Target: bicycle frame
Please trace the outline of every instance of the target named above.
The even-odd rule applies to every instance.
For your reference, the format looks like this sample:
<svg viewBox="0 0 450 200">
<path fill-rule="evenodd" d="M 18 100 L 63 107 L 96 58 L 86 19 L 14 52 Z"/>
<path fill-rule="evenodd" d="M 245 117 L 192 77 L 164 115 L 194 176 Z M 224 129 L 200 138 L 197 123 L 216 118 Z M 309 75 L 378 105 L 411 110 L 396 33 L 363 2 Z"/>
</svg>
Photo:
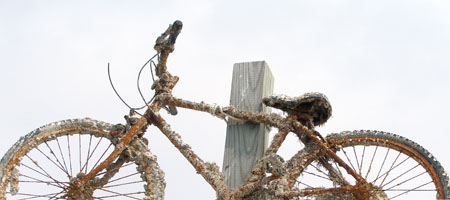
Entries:
<svg viewBox="0 0 450 200">
<path fill-rule="evenodd" d="M 128 146 L 138 133 L 144 132 L 149 125 L 154 125 L 159 129 L 202 176 L 223 199 L 231 199 L 243 197 L 265 184 L 275 180 L 279 183 L 276 192 L 276 196 L 292 197 L 316 194 L 347 192 L 351 191 L 361 193 L 356 198 L 365 198 L 367 191 L 363 190 L 369 184 L 355 171 L 340 158 L 336 154 L 332 149 L 333 145 L 321 140 L 315 131 L 297 121 L 295 117 L 290 115 L 285 118 L 275 114 L 248 112 L 236 109 L 232 106 L 222 107 L 201 102 L 197 103 L 173 97 L 171 93 L 179 78 L 170 74 L 167 70 L 166 62 L 169 55 L 174 49 L 175 41 L 182 28 L 182 22 L 176 21 L 157 39 L 155 48 L 159 54 L 156 74 L 159 78 L 152 86 L 156 93 L 155 98 L 138 122 L 132 126 L 123 136 L 112 153 L 100 164 L 79 181 L 78 185 L 85 185 L 101 171 L 111 164 Z M 210 113 L 222 118 L 229 116 L 235 119 L 265 124 L 280 130 L 273 138 L 262 159 L 258 161 L 246 183 L 239 188 L 231 189 L 224 184 L 223 175 L 215 164 L 205 162 L 196 155 L 189 145 L 183 142 L 179 134 L 172 130 L 159 112 L 165 106 L 170 106 Z M 319 158 L 321 156 L 330 157 L 356 179 L 357 183 L 355 186 L 348 185 L 336 188 L 323 188 L 295 190 L 291 190 L 294 182 L 292 177 L 298 177 L 308 163 Z M 297 133 L 305 144 L 305 148 L 300 151 L 286 162 L 292 167 L 284 174 L 273 172 L 271 176 L 266 176 L 266 164 L 271 162 L 270 157 L 275 155 L 289 132 Z"/>
</svg>

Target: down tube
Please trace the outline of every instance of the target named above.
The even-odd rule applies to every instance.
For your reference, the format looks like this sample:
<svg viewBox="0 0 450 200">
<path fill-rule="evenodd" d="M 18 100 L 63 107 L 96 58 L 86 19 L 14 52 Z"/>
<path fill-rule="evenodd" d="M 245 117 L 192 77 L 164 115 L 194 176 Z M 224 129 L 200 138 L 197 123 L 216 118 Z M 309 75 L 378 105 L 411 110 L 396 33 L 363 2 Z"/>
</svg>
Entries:
<svg viewBox="0 0 450 200">
<path fill-rule="evenodd" d="M 196 170 L 200 174 L 204 177 L 204 178 L 213 188 L 216 191 L 221 195 L 230 194 L 230 190 L 223 181 L 223 174 L 219 171 L 219 167 L 213 163 L 204 163 L 193 151 L 190 146 L 182 141 L 181 136 L 174 131 L 170 129 L 170 125 L 157 113 L 150 111 L 150 115 L 149 119 L 151 123 L 155 125 L 170 141 L 180 152 L 191 164 Z"/>
</svg>

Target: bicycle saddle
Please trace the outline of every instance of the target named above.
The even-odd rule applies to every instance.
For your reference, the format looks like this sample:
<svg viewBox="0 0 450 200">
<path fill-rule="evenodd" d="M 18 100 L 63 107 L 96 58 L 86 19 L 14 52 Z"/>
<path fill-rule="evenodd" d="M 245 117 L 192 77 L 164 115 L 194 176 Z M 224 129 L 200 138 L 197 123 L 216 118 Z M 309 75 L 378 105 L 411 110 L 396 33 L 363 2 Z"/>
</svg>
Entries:
<svg viewBox="0 0 450 200">
<path fill-rule="evenodd" d="M 311 93 L 306 93 L 298 97 L 291 97 L 284 95 L 275 95 L 263 98 L 262 102 L 267 106 L 268 106 L 282 110 L 289 114 L 293 114 L 299 117 L 306 116 L 312 117 L 312 122 L 314 126 L 318 126 L 323 124 L 331 117 L 332 109 L 329 101 L 325 95 L 320 93 L 313 92 Z"/>
</svg>

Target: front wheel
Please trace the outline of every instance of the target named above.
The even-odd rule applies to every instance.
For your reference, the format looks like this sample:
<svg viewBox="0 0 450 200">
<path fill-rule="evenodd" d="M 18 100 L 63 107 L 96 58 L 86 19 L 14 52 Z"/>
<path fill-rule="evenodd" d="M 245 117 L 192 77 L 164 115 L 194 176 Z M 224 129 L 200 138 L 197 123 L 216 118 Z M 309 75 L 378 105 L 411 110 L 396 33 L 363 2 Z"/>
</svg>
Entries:
<svg viewBox="0 0 450 200">
<path fill-rule="evenodd" d="M 165 182 L 161 180 L 155 181 L 154 177 L 163 178 L 163 173 L 157 168 L 156 157 L 152 156 L 145 143 L 140 140 L 135 140 L 130 144 L 142 148 L 130 154 L 122 154 L 112 164 L 102 171 L 86 185 L 80 186 L 76 184 L 84 175 L 97 166 L 113 151 L 117 142 L 118 126 L 86 118 L 82 119 L 68 120 L 52 123 L 37 129 L 22 138 L 5 154 L 0 163 L 0 199 L 137 199 L 162 199 Z M 160 196 L 155 196 L 155 192 L 159 192 Z"/>
<path fill-rule="evenodd" d="M 449 184 L 449 179 L 443 168 L 433 155 L 416 143 L 406 138 L 393 134 L 375 131 L 347 131 L 337 134 L 332 134 L 327 136 L 327 140 L 335 149 L 338 156 L 347 163 L 350 167 L 364 178 L 371 184 L 370 199 L 450 199 Z M 296 180 L 294 187 L 301 189 L 322 187 L 329 188 L 337 187 L 345 185 L 355 185 L 356 181 L 353 177 L 348 175 L 343 168 L 337 165 L 333 160 L 321 158 L 317 161 L 310 163 Z M 339 194 L 331 196 L 317 196 L 316 199 L 339 199 Z M 352 194 L 341 194 L 343 199 L 353 198 Z"/>
</svg>

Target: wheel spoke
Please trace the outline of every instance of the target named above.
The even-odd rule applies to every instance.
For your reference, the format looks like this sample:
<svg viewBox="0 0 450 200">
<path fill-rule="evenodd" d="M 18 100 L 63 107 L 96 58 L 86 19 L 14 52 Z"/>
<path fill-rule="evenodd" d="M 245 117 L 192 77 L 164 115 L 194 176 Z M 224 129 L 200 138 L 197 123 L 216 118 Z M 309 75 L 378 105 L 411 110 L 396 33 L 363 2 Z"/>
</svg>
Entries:
<svg viewBox="0 0 450 200">
<path fill-rule="evenodd" d="M 117 184 L 111 185 L 107 185 L 102 188 L 109 188 L 121 186 L 134 184 L 139 183 L 144 183 L 144 181 L 140 180 L 139 181 L 135 181 L 124 183 Z"/>
<path fill-rule="evenodd" d="M 120 180 L 133 176 L 139 174 L 139 172 L 137 172 L 126 176 L 124 176 L 120 178 L 115 179 L 108 182 L 110 183 Z"/>
<path fill-rule="evenodd" d="M 65 172 L 67 172 L 67 171 L 59 160 L 54 152 L 50 147 L 47 142 L 44 142 L 44 143 L 49 151 L 52 156 L 53 154 L 53 156 L 58 164 L 59 164 L 59 166 L 54 163 L 53 160 L 52 160 L 44 154 L 44 156 L 45 156 L 51 161 L 59 168 Z M 38 147 L 35 149 L 38 149 L 40 151 Z"/>
<path fill-rule="evenodd" d="M 54 184 L 55 182 L 44 181 L 36 178 L 33 178 L 33 177 L 22 174 L 19 175 L 29 179 L 34 180 L 32 181 L 22 180 L 18 182 L 38 183 L 42 183 L 64 189 L 60 186 L 56 184 Z M 59 183 L 68 184 L 67 182 L 66 182 L 61 182 Z"/>
<path fill-rule="evenodd" d="M 311 188 L 315 188 L 307 184 L 297 180 L 296 179 L 296 183 L 299 184 L 305 185 L 306 187 Z"/>
<path fill-rule="evenodd" d="M 61 166 L 56 163 L 47 155 L 37 147 L 36 148 L 37 150 L 52 163 L 57 167 L 60 169 L 69 176 L 70 176 L 66 170 L 61 167 Z M 55 155 L 52 150 L 51 150 L 49 146 L 47 146 L 49 149 L 51 154 L 54 155 Z M 46 142 L 44 143 L 48 145 Z"/>
<path fill-rule="evenodd" d="M 94 148 L 90 154 L 91 155 L 87 158 L 89 159 L 87 160 L 85 165 L 86 167 L 86 171 L 88 167 L 87 168 L 88 160 L 89 160 L 90 160 L 99 145 L 103 138 L 100 138 Z M 100 161 L 101 159 L 107 151 L 112 144 L 111 142 L 110 145 L 105 151 L 99 159 Z M 95 168 L 99 161 L 97 161 L 92 168 Z M 88 156 L 89 154 L 89 152 L 88 150 Z"/>
<path fill-rule="evenodd" d="M 81 138 L 81 133 L 79 136 L 79 168 L 80 166 L 79 170 L 80 169 L 79 173 L 83 172 L 82 171 L 82 164 L 81 151 L 82 147 Z"/>
<path fill-rule="evenodd" d="M 330 178 L 331 181 L 335 184 L 343 186 L 345 185 L 349 185 L 349 183 L 344 177 L 339 169 L 339 167 L 335 168 L 326 160 L 322 158 L 320 158 L 319 161 L 322 167 L 328 171 L 328 174 L 325 174 L 325 176 Z M 335 164 L 337 166 L 336 161 Z"/>
<path fill-rule="evenodd" d="M 37 162 L 38 161 L 35 161 L 27 155 L 25 156 L 32 161 L 34 165 L 35 165 L 41 170 L 45 173 L 45 175 L 32 168 L 28 166 L 24 165 L 25 166 L 30 169 L 31 169 L 36 172 L 47 177 L 51 179 L 57 184 L 59 185 L 63 188 L 65 186 L 60 185 L 62 183 L 58 181 L 54 178 L 41 167 Z"/>
<path fill-rule="evenodd" d="M 346 151 L 343 149 L 342 150 L 344 154 L 351 166 L 354 171 L 356 171 L 352 163 L 347 155 Z"/>
<path fill-rule="evenodd" d="M 390 190 L 395 187 L 399 186 L 409 181 L 421 176 L 422 175 L 428 172 L 425 171 L 421 173 L 406 180 L 391 187 L 385 190 Z"/>
<path fill-rule="evenodd" d="M 328 177 L 328 174 L 327 174 L 320 169 L 316 166 L 312 164 L 310 165 L 313 166 L 317 171 L 321 173 L 326 177 Z M 330 180 L 332 179 L 326 178 Z"/>
<path fill-rule="evenodd" d="M 395 164 L 399 157 L 401 153 L 402 152 L 399 152 L 396 158 L 389 169 L 385 174 L 385 177 L 383 173 L 383 175 L 384 177 L 380 185 L 383 185 L 384 182 L 389 175 L 389 174 L 393 169 L 394 164 Z"/>
<path fill-rule="evenodd" d="M 398 176 L 394 178 L 390 181 L 381 186 L 383 188 L 387 185 L 396 180 L 400 177 L 406 174 L 414 169 L 419 166 L 421 165 L 419 164 L 417 164 L 417 165 L 411 168 Z"/>
<path fill-rule="evenodd" d="M 395 196 L 390 198 L 391 199 L 393 199 L 397 197 L 407 193 L 411 191 L 416 191 L 416 189 L 420 188 L 427 185 L 431 183 L 433 183 L 433 181 L 431 181 L 429 182 L 424 184 L 416 187 L 412 189 L 404 191 L 404 192 L 399 194 Z"/>
<path fill-rule="evenodd" d="M 356 161 L 356 162 L 358 169 L 359 174 L 362 174 L 360 173 L 361 171 L 360 166 L 357 154 L 355 148 L 355 146 L 352 146 L 354 154 Z M 354 170 L 356 171 L 355 168 Z"/>
<path fill-rule="evenodd" d="M 21 165 L 39 174 L 50 179 L 52 178 L 47 175 L 34 169 L 35 168 L 32 168 L 27 165 L 22 163 Z"/>
<path fill-rule="evenodd" d="M 375 158 L 376 153 L 378 149 L 378 147 L 377 145 L 374 151 L 374 154 L 372 156 L 371 162 L 370 162 L 368 170 L 365 176 L 365 179 L 367 179 L 367 177 L 371 170 L 374 158 Z"/>
<path fill-rule="evenodd" d="M 70 175 L 72 178 L 73 174 L 72 164 L 71 153 L 70 142 L 69 135 L 67 135 L 68 152 L 69 156 L 70 170 Z"/>
<path fill-rule="evenodd" d="M 322 175 L 317 175 L 317 174 L 306 171 L 303 172 L 306 173 L 320 178 L 332 181 L 332 180 L 326 177 L 320 176 Z"/>
<path fill-rule="evenodd" d="M 92 168 L 95 168 L 97 165 L 102 159 L 104 155 L 105 155 L 112 145 L 112 143 L 110 143 L 108 147 L 106 149 L 102 154 L 98 160 L 97 161 Z"/>
<path fill-rule="evenodd" d="M 392 170 L 393 170 L 408 160 L 410 157 L 405 158 L 404 160 L 397 164 L 398 165 L 393 166 L 396 162 L 398 158 L 401 153 L 400 151 L 399 154 L 395 160 L 392 164 L 389 170 L 385 172 L 381 175 L 378 177 L 380 178 L 384 176 L 383 182 L 379 185 L 382 185 L 384 181 Z"/>
<path fill-rule="evenodd" d="M 56 139 L 57 143 L 61 158 L 62 158 L 64 165 L 64 166 L 66 170 L 67 173 L 68 171 L 68 169 L 66 164 L 65 157 L 62 152 L 58 137 L 56 137 Z M 69 175 L 69 177 L 72 177 L 71 173 L 70 176 L 68 172 L 67 175 Z"/>
<path fill-rule="evenodd" d="M 126 163 L 128 164 L 124 164 L 121 168 L 125 168 L 126 167 L 135 164 L 133 163 Z M 104 171 L 102 172 L 97 174 L 96 176 L 100 176 L 106 174 L 107 172 L 108 171 Z"/>
<path fill-rule="evenodd" d="M 57 196 L 64 193 L 64 191 L 57 193 L 49 199 L 56 199 L 54 198 L 59 199 L 63 199 L 59 197 L 57 197 Z"/>
<path fill-rule="evenodd" d="M 130 199 L 138 199 L 138 200 L 140 199 L 129 195 L 141 194 L 145 193 L 143 192 L 126 193 L 120 193 L 104 189 L 101 188 L 100 190 L 114 194 L 114 195 L 105 196 L 97 197 L 95 198 L 108 198 L 121 196 L 126 197 Z"/>
<path fill-rule="evenodd" d="M 339 173 L 342 178 L 343 176 L 343 174 L 341 170 L 340 169 L 340 168 L 336 162 L 334 162 L 335 165 L 337 170 L 338 170 Z"/>
<path fill-rule="evenodd" d="M 431 191 L 438 191 L 435 189 L 394 189 L 390 190 L 382 190 L 385 191 L 409 191 L 407 192 L 414 191 L 418 192 Z M 428 182 L 427 184 L 429 184 Z"/>
<path fill-rule="evenodd" d="M 88 163 L 90 158 L 92 155 L 90 155 L 91 144 L 92 140 L 92 135 L 90 135 L 89 143 L 88 148 L 87 156 L 86 157 L 86 161 L 83 167 L 85 170 L 86 175 L 87 173 Z M 83 171 L 83 170 L 84 169 L 80 170 Z M 91 153 L 93 154 L 93 152 Z"/>
<path fill-rule="evenodd" d="M 53 193 L 37 195 L 38 194 L 22 193 L 17 193 L 16 195 L 26 196 L 26 197 L 19 199 L 22 200 L 33 199 L 46 197 L 48 198 L 52 198 L 56 195 L 63 193 L 61 192 L 57 193 Z"/>
<path fill-rule="evenodd" d="M 363 151 L 360 165 L 359 169 L 359 171 L 360 169 L 359 174 L 362 175 L 362 171 L 361 173 L 363 164 L 365 153 L 366 147 L 364 144 L 363 149 Z"/>
<path fill-rule="evenodd" d="M 389 147 L 388 149 L 383 160 L 382 164 L 376 177 L 374 181 L 372 181 L 372 184 L 376 184 L 375 183 L 378 179 L 380 176 L 379 176 L 384 165 L 390 150 Z"/>
</svg>

